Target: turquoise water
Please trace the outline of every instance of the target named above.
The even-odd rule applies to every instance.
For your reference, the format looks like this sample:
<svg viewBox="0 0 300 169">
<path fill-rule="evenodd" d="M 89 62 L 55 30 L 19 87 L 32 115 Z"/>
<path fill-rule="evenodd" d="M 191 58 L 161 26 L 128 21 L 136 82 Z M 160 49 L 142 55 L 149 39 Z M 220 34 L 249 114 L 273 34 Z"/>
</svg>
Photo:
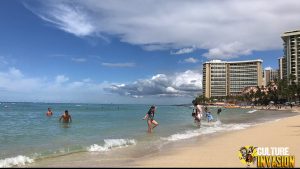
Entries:
<svg viewBox="0 0 300 169">
<path fill-rule="evenodd" d="M 154 118 L 160 123 L 149 138 L 146 121 L 142 120 L 151 105 L 125 105 L 103 104 L 60 104 L 38 103 L 0 103 L 0 167 L 10 167 L 16 165 L 21 165 L 45 158 L 80 152 L 103 152 L 112 151 L 116 148 L 123 148 L 136 146 L 142 149 L 147 147 L 142 144 L 160 147 L 162 142 L 171 142 L 208 134 L 213 133 L 226 131 L 243 129 L 261 122 L 267 121 L 293 115 L 293 113 L 250 111 L 253 109 L 223 109 L 217 122 L 216 108 L 209 108 L 213 114 L 215 122 L 211 123 L 203 122 L 200 129 L 196 127 L 191 116 L 192 111 L 192 107 L 188 106 L 175 106 L 157 105 L 157 111 Z M 59 118 L 66 108 L 72 117 L 72 123 L 67 125 L 58 122 Z M 45 114 L 48 107 L 52 107 L 53 116 L 48 118 Z"/>
</svg>

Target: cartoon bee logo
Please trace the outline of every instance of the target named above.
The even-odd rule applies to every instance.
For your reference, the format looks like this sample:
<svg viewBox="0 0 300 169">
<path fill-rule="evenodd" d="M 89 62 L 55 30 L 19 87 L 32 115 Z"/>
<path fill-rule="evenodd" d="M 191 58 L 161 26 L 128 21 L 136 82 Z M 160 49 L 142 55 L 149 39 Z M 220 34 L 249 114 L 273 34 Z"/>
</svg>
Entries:
<svg viewBox="0 0 300 169">
<path fill-rule="evenodd" d="M 244 146 L 239 149 L 238 154 L 239 158 L 242 163 L 247 165 L 247 167 L 250 167 L 250 164 L 254 164 L 256 162 L 257 156 L 257 147 L 251 146 Z"/>
</svg>

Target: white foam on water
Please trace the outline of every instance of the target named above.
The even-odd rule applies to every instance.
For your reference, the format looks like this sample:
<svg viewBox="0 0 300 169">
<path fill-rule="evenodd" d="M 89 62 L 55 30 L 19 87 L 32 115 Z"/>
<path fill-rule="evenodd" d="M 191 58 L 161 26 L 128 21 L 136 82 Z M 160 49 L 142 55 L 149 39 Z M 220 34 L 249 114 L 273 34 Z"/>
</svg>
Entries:
<svg viewBox="0 0 300 169">
<path fill-rule="evenodd" d="M 34 162 L 34 160 L 28 157 L 21 155 L 18 156 L 9 158 L 1 159 L 0 162 L 0 168 L 4 168 L 16 166 L 22 166 L 28 163 L 30 163 Z"/>
<path fill-rule="evenodd" d="M 251 113 L 249 114 L 256 112 L 258 110 L 251 110 L 246 113 Z"/>
<path fill-rule="evenodd" d="M 222 124 L 222 123 L 217 121 L 211 124 L 210 123 L 201 125 L 201 128 L 193 130 L 188 130 L 182 133 L 180 133 L 174 134 L 166 138 L 163 137 L 160 139 L 164 140 L 171 141 L 176 141 L 180 140 L 187 139 L 199 136 L 204 135 L 210 134 L 218 132 L 227 131 L 239 130 L 244 129 L 251 126 L 250 124 Z"/>
<path fill-rule="evenodd" d="M 91 152 L 102 152 L 109 151 L 115 148 L 122 148 L 127 147 L 131 145 L 136 145 L 136 141 L 133 139 L 105 139 L 104 141 L 104 145 L 102 146 L 95 144 L 94 144 L 87 148 L 88 151 Z"/>
</svg>

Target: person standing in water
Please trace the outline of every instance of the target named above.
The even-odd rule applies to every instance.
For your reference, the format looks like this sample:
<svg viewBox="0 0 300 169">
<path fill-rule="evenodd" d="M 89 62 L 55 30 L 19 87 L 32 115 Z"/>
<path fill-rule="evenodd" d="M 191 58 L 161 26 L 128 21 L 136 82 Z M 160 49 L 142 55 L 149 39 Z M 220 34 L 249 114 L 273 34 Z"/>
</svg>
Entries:
<svg viewBox="0 0 300 169">
<path fill-rule="evenodd" d="M 50 109 L 52 108 L 48 108 L 48 112 L 45 114 L 49 117 L 53 115 L 53 114 L 52 110 Z"/>
<path fill-rule="evenodd" d="M 202 106 L 196 102 L 194 102 L 195 111 L 194 122 L 198 124 L 197 125 L 199 128 L 201 125 L 201 120 L 203 112 L 202 110 Z"/>
<path fill-rule="evenodd" d="M 143 120 L 147 120 L 148 128 L 148 133 L 152 133 L 153 129 L 158 126 L 158 121 L 157 123 L 154 119 L 154 115 L 156 110 L 156 107 L 153 105 L 152 105 L 147 113 L 143 119 Z M 151 125 L 154 124 L 154 126 Z"/>
<path fill-rule="evenodd" d="M 65 110 L 65 113 L 60 117 L 59 121 L 61 122 L 61 119 L 63 119 L 63 122 L 66 123 L 72 122 L 72 119 L 68 112 L 68 110 Z"/>
<path fill-rule="evenodd" d="M 221 119 L 219 118 L 221 111 L 222 113 L 222 109 L 220 107 L 217 111 L 217 121 L 218 121 Z"/>
<path fill-rule="evenodd" d="M 211 122 L 213 119 L 212 113 L 208 110 L 208 107 L 206 107 L 204 108 L 206 119 L 207 117 L 208 122 Z"/>
<path fill-rule="evenodd" d="M 221 115 L 220 114 L 222 110 L 220 107 L 217 111 L 217 115 Z"/>
</svg>

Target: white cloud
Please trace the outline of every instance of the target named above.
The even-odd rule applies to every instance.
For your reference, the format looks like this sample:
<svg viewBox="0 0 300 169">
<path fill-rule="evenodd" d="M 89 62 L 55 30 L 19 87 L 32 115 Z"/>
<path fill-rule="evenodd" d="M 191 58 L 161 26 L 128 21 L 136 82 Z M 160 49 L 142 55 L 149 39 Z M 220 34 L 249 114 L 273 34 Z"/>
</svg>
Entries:
<svg viewBox="0 0 300 169">
<path fill-rule="evenodd" d="M 44 20 L 53 24 L 60 29 L 80 37 L 87 36 L 94 36 L 98 37 L 106 34 L 117 36 L 121 41 L 140 46 L 147 50 L 155 50 L 178 49 L 193 45 L 197 48 L 209 50 L 205 55 L 207 58 L 219 58 L 223 59 L 236 57 L 249 54 L 253 51 L 262 51 L 282 48 L 282 41 L 280 36 L 283 32 L 299 28 L 300 8 L 300 0 L 272 0 L 272 3 L 268 0 L 223 0 L 197 1 L 165 0 L 161 1 L 153 0 L 148 0 L 144 1 L 134 0 L 122 1 L 124 0 L 108 1 L 89 0 L 67 1 L 61 0 L 59 1 L 40 1 L 40 6 L 34 6 L 28 2 L 26 6 Z M 184 49 L 177 51 L 179 53 L 184 53 Z"/>
<path fill-rule="evenodd" d="M 89 78 L 85 78 L 87 79 L 83 79 L 83 82 L 88 83 L 93 81 Z"/>
<path fill-rule="evenodd" d="M 82 63 L 82 62 L 86 62 L 88 60 L 85 58 L 72 58 L 71 60 L 75 62 Z"/>
<path fill-rule="evenodd" d="M 202 75 L 198 72 L 190 70 L 186 70 L 188 71 L 172 74 L 174 75 L 158 74 L 151 77 L 152 78 L 138 80 L 129 84 L 117 84 L 113 85 L 105 89 L 113 93 L 117 93 L 121 95 L 135 97 L 139 96 L 140 97 L 150 96 L 169 97 L 193 97 L 201 93 L 202 87 Z"/>
<path fill-rule="evenodd" d="M 188 58 L 183 60 L 185 61 L 182 62 L 187 63 L 197 63 L 200 61 L 198 59 L 191 57 Z"/>
<path fill-rule="evenodd" d="M 33 78 L 25 76 L 19 69 L 13 67 L 6 71 L 0 73 L 0 91 L 1 99 L 7 101 L 41 101 L 64 102 L 92 102 L 103 101 L 104 98 L 108 98 L 102 88 L 110 86 L 110 84 L 106 82 L 98 83 L 93 82 L 90 78 L 77 81 L 70 81 L 70 78 L 63 75 L 59 75 L 54 78 L 49 79 L 45 78 Z"/>
<path fill-rule="evenodd" d="M 22 78 L 23 76 L 23 75 L 20 70 L 19 70 L 14 67 L 13 67 L 9 69 L 9 75 L 15 78 Z"/>
<path fill-rule="evenodd" d="M 53 24 L 60 29 L 73 34 L 80 37 L 87 36 L 93 34 L 95 31 L 95 29 L 91 22 L 89 21 L 89 17 L 84 8 L 80 7 L 80 5 L 76 5 L 76 3 L 68 3 L 65 1 L 60 1 L 60 3 L 44 3 L 44 7 L 40 9 L 36 9 L 25 3 L 24 4 L 27 8 L 36 14 L 42 19 Z"/>
<path fill-rule="evenodd" d="M 69 81 L 69 78 L 63 75 L 59 75 L 57 76 L 56 76 L 55 80 L 56 84 L 61 84 L 66 82 Z"/>
<path fill-rule="evenodd" d="M 218 58 L 219 59 L 223 59 L 236 58 L 240 56 L 241 55 L 247 55 L 251 54 L 251 50 L 246 47 L 244 47 L 241 43 L 237 42 L 233 42 L 235 43 L 225 44 L 227 45 L 222 45 L 216 48 L 209 49 L 209 52 L 204 54 L 204 56 L 210 59 Z"/>
<path fill-rule="evenodd" d="M 167 87 L 166 90 L 167 93 L 178 93 L 179 91 L 175 89 L 176 88 L 169 86 L 171 87 Z"/>
<path fill-rule="evenodd" d="M 42 82 L 41 84 L 42 79 L 28 78 L 24 78 L 24 76 L 20 70 L 13 67 L 12 67 L 6 72 L 0 72 L 0 91 L 10 91 L 25 92 L 30 91 L 30 89 L 38 88 L 42 87 Z"/>
<path fill-rule="evenodd" d="M 176 73 L 172 75 L 158 74 L 151 77 L 152 78 L 138 80 L 131 83 L 125 84 L 123 83 L 115 84 L 108 82 L 97 83 L 89 78 L 75 81 L 64 75 L 58 75 L 55 77 L 50 78 L 46 77 L 42 78 L 36 77 L 29 77 L 22 73 L 22 71 L 13 67 L 5 71 L 0 71 L 0 93 L 2 101 L 26 101 L 57 102 L 108 103 L 131 103 L 135 104 L 140 103 L 172 104 L 190 103 L 193 96 L 198 95 L 201 91 L 201 86 L 202 78 L 200 73 L 189 70 L 184 72 Z"/>
<path fill-rule="evenodd" d="M 143 49 L 147 51 L 154 51 L 163 50 L 167 50 L 173 47 L 171 46 L 173 45 L 167 44 L 146 44 L 142 46 Z"/>
<path fill-rule="evenodd" d="M 110 67 L 117 67 L 121 68 L 126 67 L 135 67 L 135 63 L 104 63 L 106 62 L 100 64 L 103 66 Z"/>
<path fill-rule="evenodd" d="M 186 54 L 194 52 L 196 49 L 196 47 L 193 47 L 189 48 L 183 48 L 178 50 L 174 52 L 174 51 L 169 52 L 174 55 Z"/>
<path fill-rule="evenodd" d="M 269 66 L 264 69 L 266 70 L 272 70 L 272 67 Z"/>
</svg>

